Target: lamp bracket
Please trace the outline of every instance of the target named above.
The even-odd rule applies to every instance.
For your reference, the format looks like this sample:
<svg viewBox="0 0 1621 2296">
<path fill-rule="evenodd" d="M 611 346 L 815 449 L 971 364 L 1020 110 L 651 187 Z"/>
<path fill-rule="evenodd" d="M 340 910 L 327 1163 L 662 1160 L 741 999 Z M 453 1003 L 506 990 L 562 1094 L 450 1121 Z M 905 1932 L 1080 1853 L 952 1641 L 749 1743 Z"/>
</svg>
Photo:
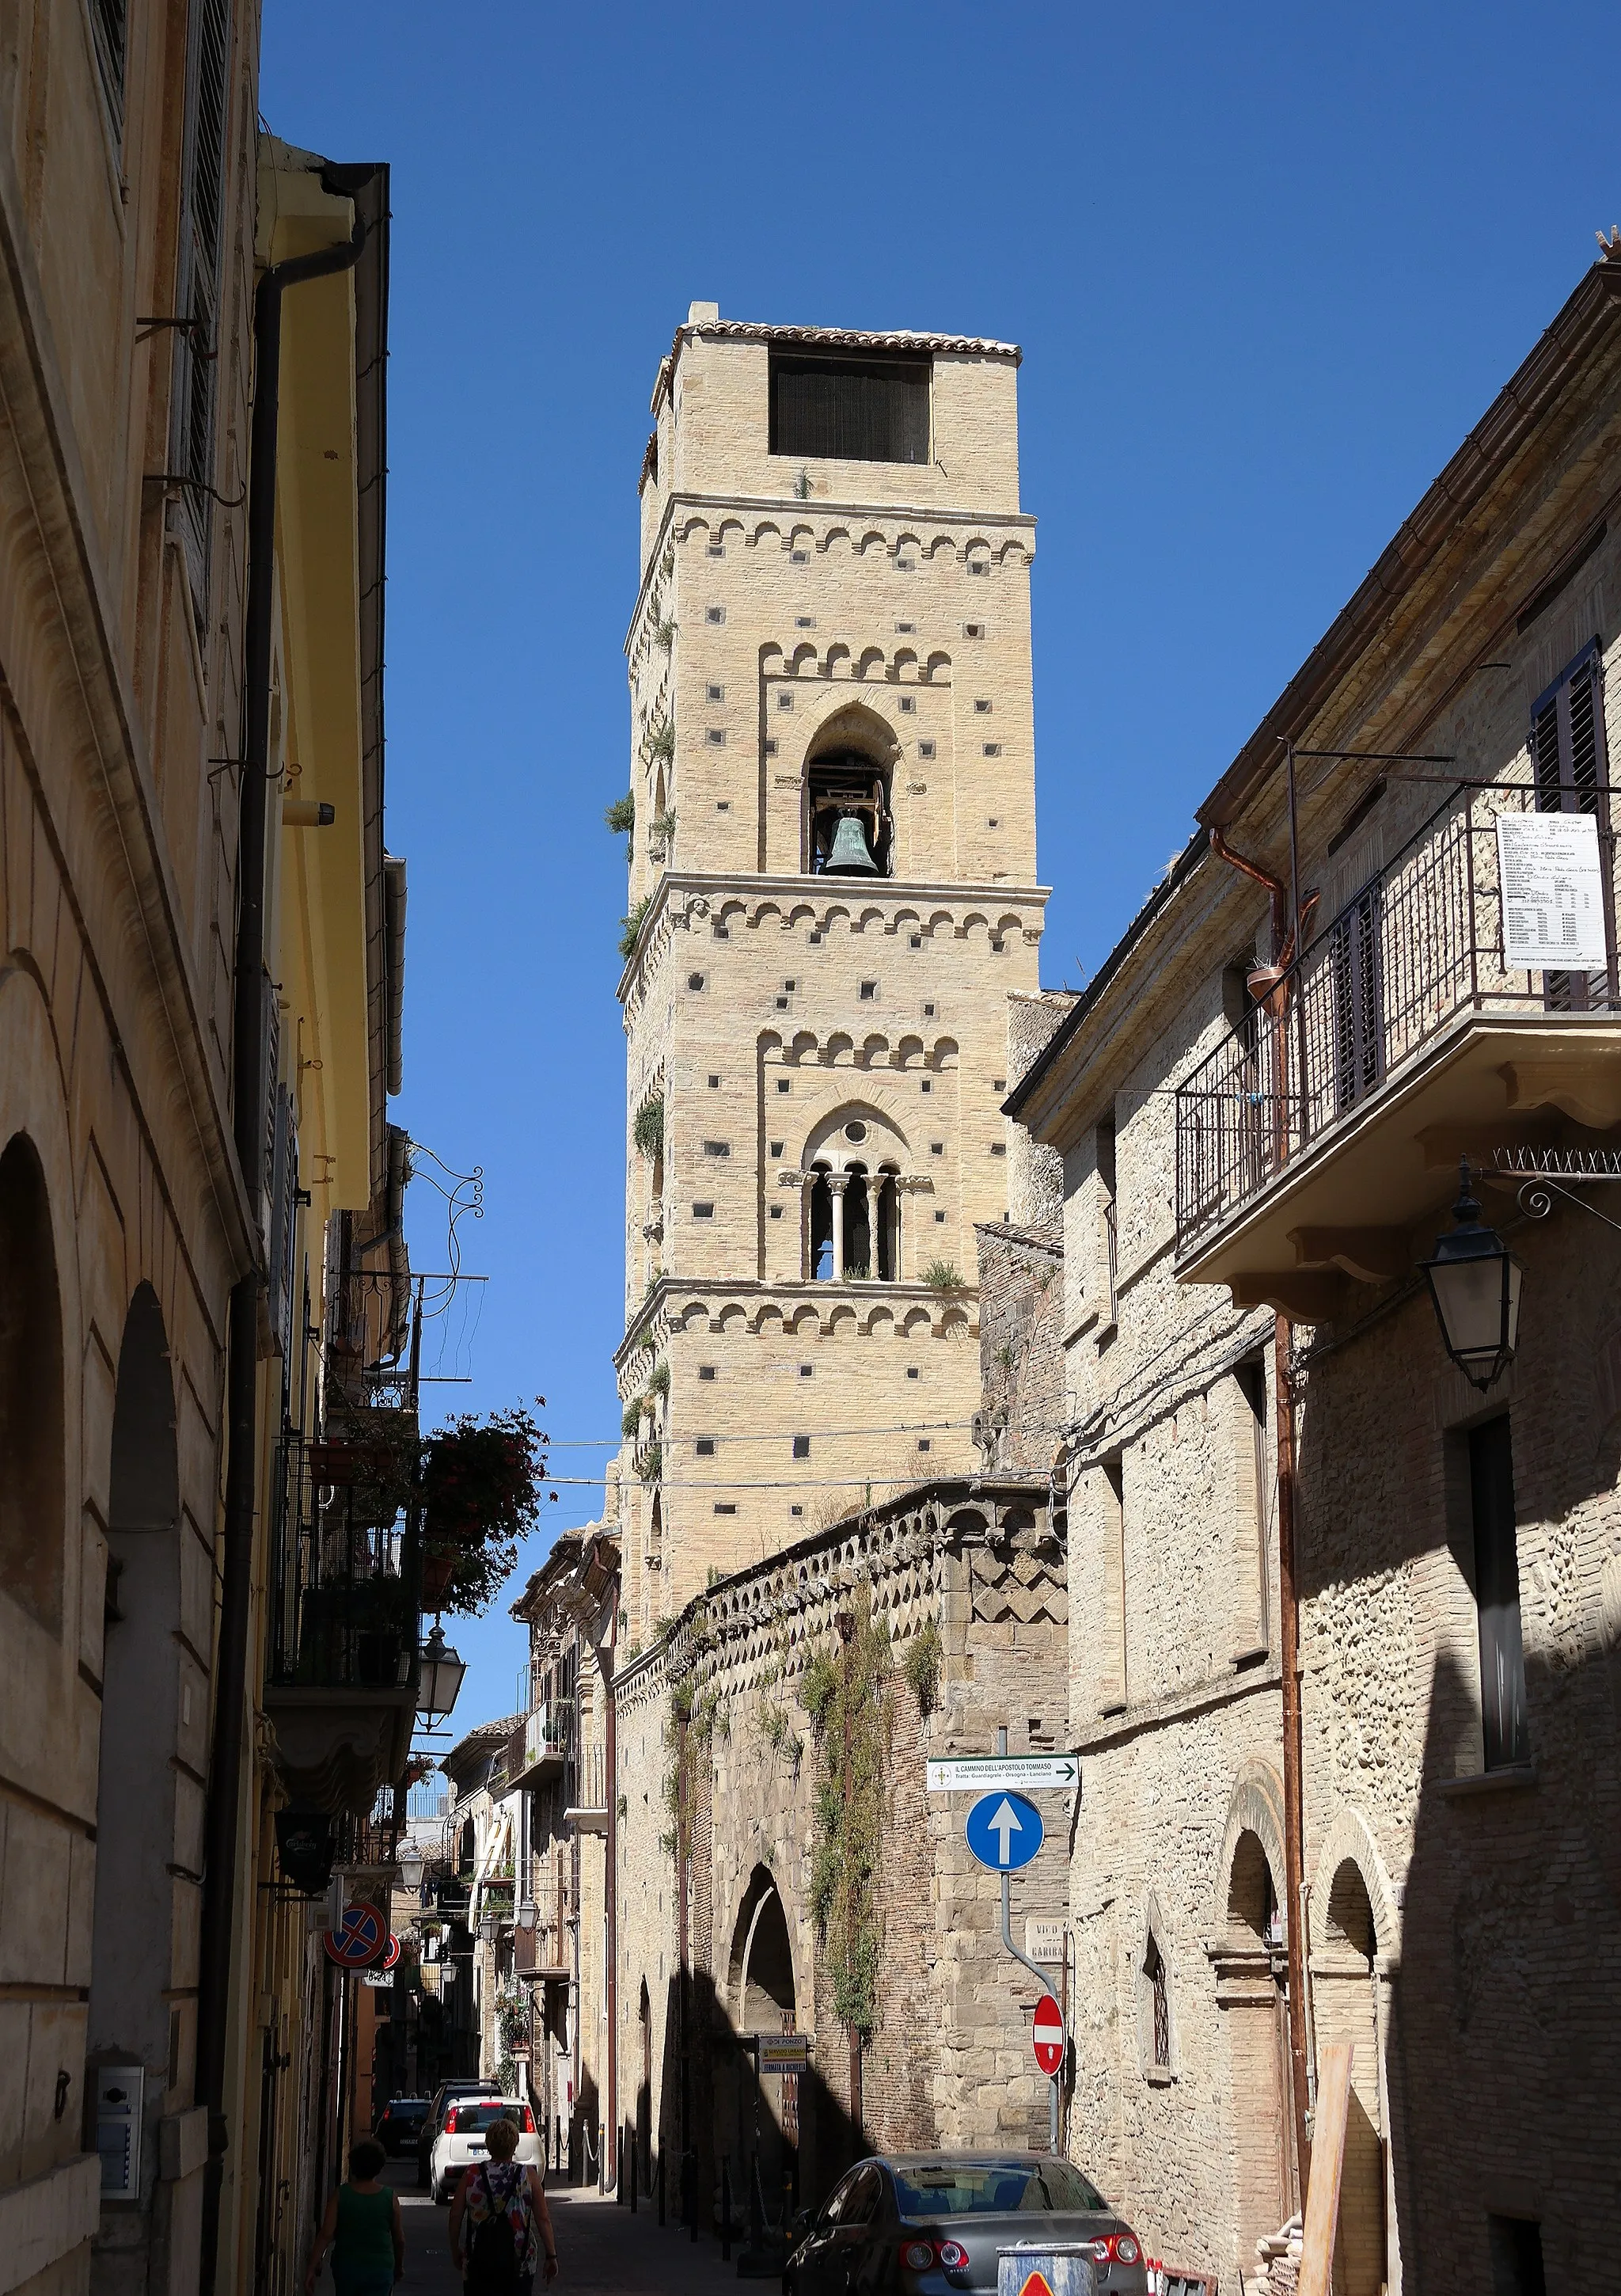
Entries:
<svg viewBox="0 0 1621 2296">
<path fill-rule="evenodd" d="M 1518 1192 L 1517 1200 L 1520 1211 L 1531 1219 L 1544 1219 L 1551 1214 L 1555 1196 L 1582 1210 L 1617 1233 L 1621 1233 L 1621 1223 L 1600 1211 L 1596 1206 L 1549 1176 L 1543 1176 L 1525 1182 Z M 1621 1179 L 1621 1171 L 1614 1174 L 1587 1176 L 1595 1178 Z"/>
</svg>

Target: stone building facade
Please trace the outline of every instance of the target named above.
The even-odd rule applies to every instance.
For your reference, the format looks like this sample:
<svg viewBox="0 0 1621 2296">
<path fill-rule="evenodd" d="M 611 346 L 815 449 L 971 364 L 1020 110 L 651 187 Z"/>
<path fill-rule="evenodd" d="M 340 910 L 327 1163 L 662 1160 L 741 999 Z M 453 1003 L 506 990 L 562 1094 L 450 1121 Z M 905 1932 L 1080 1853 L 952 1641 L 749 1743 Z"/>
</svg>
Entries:
<svg viewBox="0 0 1621 2296">
<path fill-rule="evenodd" d="M 323 1962 L 307 1906 L 275 1897 L 275 1818 L 291 1784 L 266 1705 L 289 1398 L 301 1401 L 299 1332 L 328 1325 L 338 1227 L 387 1195 L 386 1092 L 397 1079 L 398 965 L 386 955 L 381 763 L 381 398 L 386 336 L 386 169 L 332 169 L 258 133 L 257 5 L 197 0 L 172 10 L 22 6 L 10 12 L 0 63 L 0 503 L 4 506 L 0 636 L 0 2241 L 8 2286 L 57 2291 L 291 2286 L 290 2237 L 307 2220 L 321 2083 Z M 266 269 L 295 254 L 317 261 L 288 292 L 282 359 L 254 371 L 254 305 Z M 260 419 L 279 396 L 288 452 L 277 466 Z"/>
<path fill-rule="evenodd" d="M 618 1737 L 618 2098 L 626 2157 L 648 2190 L 660 2159 L 695 2179 L 689 2194 L 706 2223 L 717 2203 L 723 2164 L 739 2217 L 746 2213 L 757 2162 L 765 2214 L 778 2218 L 785 2190 L 815 2202 L 863 2150 L 1046 2142 L 1049 2083 L 1036 2072 L 1027 2037 L 1038 1987 L 1000 1945 L 999 1884 L 966 1851 L 961 1799 L 924 1792 L 929 1756 L 995 1751 L 999 1726 L 1016 1752 L 1060 1742 L 1066 1625 L 1063 1534 L 1044 1483 L 992 1478 L 937 1482 L 883 1501 L 695 1598 L 656 1645 L 623 1664 L 614 1682 Z M 757 2078 L 749 2038 L 790 2030 L 812 2036 L 808 2073 Z M 1016 1920 L 1060 1918 L 1063 1867 L 1051 1859 L 1015 1886 Z M 852 1898 L 834 1888 L 846 1859 L 872 1866 Z M 1054 1831 L 1069 1814 L 1061 1795 L 1045 1811 Z M 859 1831 L 869 1813 L 871 1839 L 845 1837 L 829 1816 Z M 847 1717 L 824 1702 L 849 1680 Z"/>
<path fill-rule="evenodd" d="M 1621 2235 L 1603 2136 L 1618 2118 L 1611 1965 L 1621 1942 L 1614 1844 L 1620 1838 L 1615 1270 L 1602 1180 L 1621 1168 L 1612 816 L 1621 565 L 1610 508 L 1621 473 L 1621 262 L 1596 265 L 1199 810 L 1202 827 L 1008 1104 L 1063 1160 L 1071 1727 L 1084 1780 L 1069 1884 L 1077 1964 L 1074 2152 L 1130 2212 L 1150 2248 L 1253 2287 L 1257 2241 L 1298 2207 L 1330 2045 L 1354 2050 L 1334 2284 L 1345 2295 L 1597 2284 Z M 1498 816 L 1594 821 L 1593 914 L 1607 952 L 1584 971 L 1506 961 L 1504 881 Z M 1513 1359 L 1471 1380 L 1448 1357 L 1420 1267 L 1450 1223 L 1461 1156 L 1524 1276 Z M 1289 1628 L 1298 1620 L 1298 1741 L 1285 1709 Z"/>
<path fill-rule="evenodd" d="M 513 1781 L 524 1792 L 514 1972 L 529 1995 L 531 2051 L 528 2072 L 537 2112 L 550 2135 L 552 2157 L 576 2179 L 595 2182 L 601 2171 L 600 2128 L 615 2126 L 608 2038 L 610 2018 L 607 1988 L 610 1843 L 615 1823 L 610 1793 L 610 1683 L 616 1662 L 620 1550 L 610 1529 L 594 1525 L 561 1537 L 512 1610 L 529 1631 L 530 1708 L 525 1721 L 524 1764 Z"/>
<path fill-rule="evenodd" d="M 696 303 L 659 373 L 642 486 L 642 584 L 627 640 L 633 724 L 631 903 L 621 993 L 627 1053 L 626 1337 L 616 1359 L 625 1411 L 624 1594 L 627 1630 L 644 1640 L 718 1571 L 780 1550 L 855 1503 L 972 1463 L 975 1223 L 1008 1217 L 1007 996 L 1034 990 L 1044 896 L 1036 882 L 1028 597 L 1034 522 L 1019 506 L 1014 347 L 971 339 L 745 326 Z"/>
</svg>

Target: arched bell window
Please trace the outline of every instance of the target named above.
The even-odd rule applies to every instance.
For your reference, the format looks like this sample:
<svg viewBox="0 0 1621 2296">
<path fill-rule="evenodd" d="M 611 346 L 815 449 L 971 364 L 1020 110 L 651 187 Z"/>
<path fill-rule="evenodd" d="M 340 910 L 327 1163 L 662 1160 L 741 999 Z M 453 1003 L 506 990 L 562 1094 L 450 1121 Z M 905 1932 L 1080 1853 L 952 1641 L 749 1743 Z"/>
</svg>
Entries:
<svg viewBox="0 0 1621 2296">
<path fill-rule="evenodd" d="M 892 873 L 893 821 L 889 808 L 889 770 L 859 750 L 847 748 L 829 750 L 811 760 L 806 781 L 806 865 L 809 873 L 887 876 Z"/>
<path fill-rule="evenodd" d="M 806 1235 L 807 1275 L 814 1282 L 901 1280 L 901 1190 L 898 1161 L 887 1160 L 873 1169 L 870 1162 L 869 1121 L 852 1115 L 828 1144 L 834 1155 L 819 1158 L 808 1168 L 814 1176 L 808 1193 Z"/>
</svg>

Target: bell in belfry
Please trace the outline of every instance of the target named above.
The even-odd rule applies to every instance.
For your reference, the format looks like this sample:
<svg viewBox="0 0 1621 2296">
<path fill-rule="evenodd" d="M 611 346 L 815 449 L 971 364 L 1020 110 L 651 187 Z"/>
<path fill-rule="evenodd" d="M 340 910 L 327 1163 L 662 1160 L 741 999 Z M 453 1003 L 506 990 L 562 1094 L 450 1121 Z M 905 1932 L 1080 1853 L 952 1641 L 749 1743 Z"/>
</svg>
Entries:
<svg viewBox="0 0 1621 2296">
<path fill-rule="evenodd" d="M 832 845 L 824 866 L 824 873 L 878 873 L 877 865 L 871 853 L 864 824 L 859 816 L 847 812 L 839 818 Z"/>
</svg>

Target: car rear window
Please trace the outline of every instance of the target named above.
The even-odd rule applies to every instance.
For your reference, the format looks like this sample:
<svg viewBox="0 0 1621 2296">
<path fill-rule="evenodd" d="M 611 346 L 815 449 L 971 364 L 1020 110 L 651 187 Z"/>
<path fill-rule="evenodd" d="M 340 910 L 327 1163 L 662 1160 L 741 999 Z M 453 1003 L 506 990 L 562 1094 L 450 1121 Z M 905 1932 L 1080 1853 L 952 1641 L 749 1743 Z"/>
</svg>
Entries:
<svg viewBox="0 0 1621 2296">
<path fill-rule="evenodd" d="M 521 2107 L 497 2100 L 487 2101 L 463 2102 L 451 2107 L 455 2116 L 454 2134 L 464 2134 L 489 2128 L 497 2120 L 507 2116 L 521 2128 Z"/>
<path fill-rule="evenodd" d="M 899 2213 L 905 2220 L 1035 2210 L 1099 2211 L 1107 2205 L 1094 2187 L 1071 2165 L 1055 2161 L 1033 2164 L 1023 2162 L 939 2162 L 894 2172 Z"/>
</svg>

